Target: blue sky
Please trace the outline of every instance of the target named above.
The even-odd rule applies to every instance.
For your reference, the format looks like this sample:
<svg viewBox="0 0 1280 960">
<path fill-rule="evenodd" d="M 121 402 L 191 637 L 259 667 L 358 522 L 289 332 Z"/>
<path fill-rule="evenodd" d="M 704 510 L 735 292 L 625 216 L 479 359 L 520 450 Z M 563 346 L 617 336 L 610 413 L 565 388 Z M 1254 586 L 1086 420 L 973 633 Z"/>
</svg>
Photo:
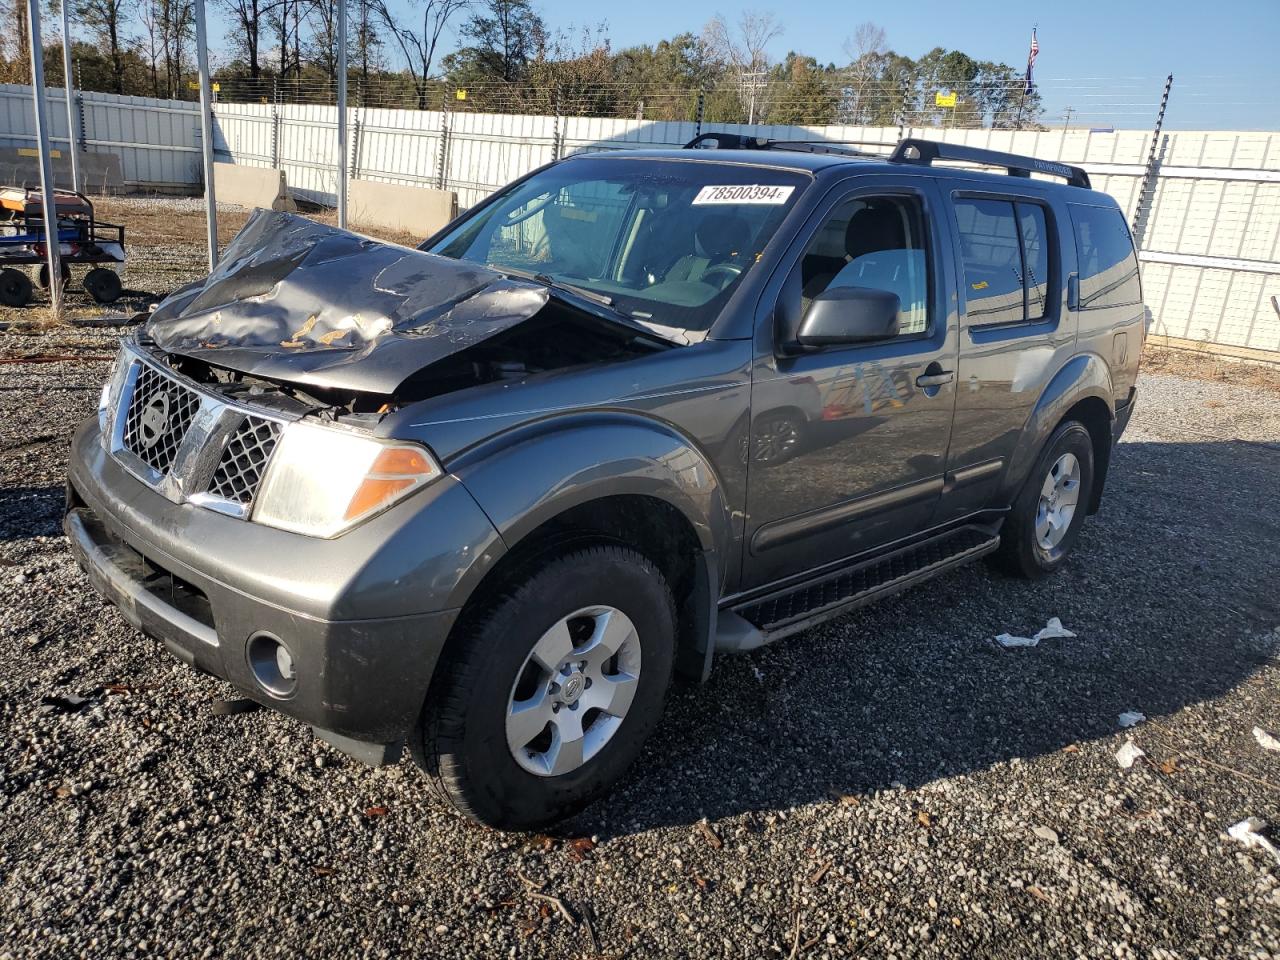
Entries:
<svg viewBox="0 0 1280 960">
<path fill-rule="evenodd" d="M 753 0 L 746 8 L 773 12 L 784 20 L 785 32 L 771 47 L 776 58 L 795 48 L 825 61 L 843 63 L 842 43 L 860 21 L 870 20 L 885 28 L 891 48 L 914 57 L 936 46 L 962 50 L 975 57 L 1024 66 L 1032 24 L 1038 23 L 1040 50 L 1036 71 L 1049 113 L 1060 117 L 1066 105 L 1124 126 L 1149 126 L 1167 73 L 1176 74 L 1168 121 L 1176 127 L 1280 129 L 1280 0 L 1164 0 L 1160 4 L 1120 0 L 1079 0 L 1051 5 L 931 0 L 856 5 L 843 0 Z M 743 8 L 711 0 L 648 0 L 642 3 L 601 5 L 595 0 L 557 0 L 536 5 L 550 25 L 595 23 L 604 18 L 615 47 L 657 40 L 686 29 L 696 31 L 717 11 L 732 21 Z M 1083 78 L 1110 78 L 1110 85 Z"/>
<path fill-rule="evenodd" d="M 1035 72 L 1050 123 L 1062 123 L 1070 106 L 1073 125 L 1150 128 L 1166 74 L 1176 74 L 1167 123 L 1173 129 L 1280 129 L 1280 0 L 1164 0 L 1160 4 L 1121 0 L 1078 0 L 1054 5 L 932 0 L 856 5 L 843 0 L 755 0 L 737 7 L 717 0 L 661 0 L 605 5 L 596 0 L 534 0 L 535 7 L 551 28 L 580 27 L 605 22 L 615 49 L 699 29 L 717 11 L 733 22 L 744 8 L 772 12 L 783 20 L 785 33 L 770 46 L 775 59 L 796 48 L 825 62 L 846 63 L 841 44 L 861 21 L 870 20 L 885 28 L 890 47 L 913 58 L 936 46 L 962 50 L 976 58 L 1007 62 L 1020 69 L 1025 64 L 1031 27 L 1038 22 L 1041 51 Z M 420 0 L 396 0 L 404 10 L 419 9 Z"/>
</svg>

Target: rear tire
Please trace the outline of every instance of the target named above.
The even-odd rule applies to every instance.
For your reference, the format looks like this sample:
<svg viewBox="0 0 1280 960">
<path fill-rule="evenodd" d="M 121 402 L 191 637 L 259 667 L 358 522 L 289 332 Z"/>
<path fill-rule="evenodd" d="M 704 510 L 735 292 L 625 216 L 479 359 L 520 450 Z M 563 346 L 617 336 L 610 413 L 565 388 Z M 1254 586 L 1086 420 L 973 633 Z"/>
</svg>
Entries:
<svg viewBox="0 0 1280 960">
<path fill-rule="evenodd" d="M 489 600 L 452 641 L 436 671 L 418 732 L 410 739 L 415 757 L 432 782 L 433 790 L 466 817 L 496 828 L 525 830 L 544 827 L 575 813 L 609 789 L 626 771 L 659 721 L 674 659 L 676 616 L 670 589 L 659 571 L 642 555 L 618 545 L 572 548 Z"/>
<path fill-rule="evenodd" d="M 7 268 L 0 271 L 0 304 L 10 307 L 21 307 L 27 305 L 32 298 L 33 290 L 30 278 L 24 273 L 15 269 Z"/>
<path fill-rule="evenodd" d="M 46 263 L 39 268 L 38 275 L 38 282 L 40 287 L 47 290 L 49 287 L 49 269 Z M 62 277 L 64 288 L 71 278 L 71 270 L 68 264 L 64 262 L 60 262 L 59 272 Z"/>
<path fill-rule="evenodd" d="M 95 301 L 102 304 L 115 302 L 120 296 L 122 291 L 122 283 L 117 273 L 112 270 L 100 267 L 89 270 L 84 279 L 84 287 Z"/>
<path fill-rule="evenodd" d="M 1090 500 L 1094 478 L 1093 442 L 1088 429 L 1079 421 L 1067 421 L 1057 428 L 1046 443 L 1003 525 L 999 550 L 993 555 L 994 563 L 1009 574 L 1030 579 L 1040 579 L 1056 571 L 1066 560 L 1079 534 Z"/>
</svg>

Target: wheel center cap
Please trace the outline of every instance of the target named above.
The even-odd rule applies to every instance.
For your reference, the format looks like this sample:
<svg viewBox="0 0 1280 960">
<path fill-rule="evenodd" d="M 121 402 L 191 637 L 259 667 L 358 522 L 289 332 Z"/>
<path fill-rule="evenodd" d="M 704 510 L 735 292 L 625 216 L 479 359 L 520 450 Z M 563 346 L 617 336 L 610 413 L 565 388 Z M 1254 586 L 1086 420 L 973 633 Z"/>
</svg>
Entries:
<svg viewBox="0 0 1280 960">
<path fill-rule="evenodd" d="M 581 673 L 575 672 L 567 677 L 563 683 L 561 689 L 561 697 L 564 703 L 569 704 L 576 702 L 581 695 L 585 687 L 585 679 Z"/>
</svg>

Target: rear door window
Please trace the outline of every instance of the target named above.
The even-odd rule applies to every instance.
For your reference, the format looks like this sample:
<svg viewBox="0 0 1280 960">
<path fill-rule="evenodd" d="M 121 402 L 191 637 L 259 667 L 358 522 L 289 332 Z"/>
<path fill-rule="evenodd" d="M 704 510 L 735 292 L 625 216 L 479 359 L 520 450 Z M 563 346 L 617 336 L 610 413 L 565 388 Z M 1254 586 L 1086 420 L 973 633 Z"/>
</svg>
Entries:
<svg viewBox="0 0 1280 960">
<path fill-rule="evenodd" d="M 980 198 L 962 198 L 956 200 L 955 209 L 961 242 L 967 317 L 971 327 L 1040 320 L 1048 314 L 1050 261 L 1049 235 L 1044 207 L 1038 203 Z"/>
<path fill-rule="evenodd" d="M 1141 290 L 1138 264 L 1129 229 L 1120 211 L 1116 208 L 1073 205 L 1071 210 L 1079 267 L 1079 309 L 1089 309 L 1137 304 L 1141 302 Z"/>
</svg>

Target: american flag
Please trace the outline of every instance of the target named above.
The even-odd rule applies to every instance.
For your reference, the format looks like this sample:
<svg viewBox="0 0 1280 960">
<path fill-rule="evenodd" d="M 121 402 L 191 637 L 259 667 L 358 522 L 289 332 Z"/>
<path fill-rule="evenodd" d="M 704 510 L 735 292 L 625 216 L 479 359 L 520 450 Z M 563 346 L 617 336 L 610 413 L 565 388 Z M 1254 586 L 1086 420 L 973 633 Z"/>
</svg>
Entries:
<svg viewBox="0 0 1280 960">
<path fill-rule="evenodd" d="M 1035 61 L 1039 51 L 1039 46 L 1036 32 L 1036 28 L 1033 28 L 1027 64 L 1024 90 L 1024 94 L 1028 94 L 1032 92 L 1033 88 L 1033 69 Z"/>
</svg>

